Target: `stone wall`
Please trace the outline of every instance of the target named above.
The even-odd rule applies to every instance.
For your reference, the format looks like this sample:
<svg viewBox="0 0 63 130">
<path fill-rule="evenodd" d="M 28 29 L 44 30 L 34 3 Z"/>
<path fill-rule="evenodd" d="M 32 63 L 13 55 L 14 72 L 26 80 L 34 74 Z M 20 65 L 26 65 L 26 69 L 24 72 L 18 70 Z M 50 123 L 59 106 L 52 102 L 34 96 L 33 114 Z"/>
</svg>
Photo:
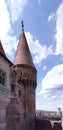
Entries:
<svg viewBox="0 0 63 130">
<path fill-rule="evenodd" d="M 6 109 L 8 104 L 10 100 L 11 99 L 9 99 L 5 96 L 0 96 L 0 130 L 6 130 Z"/>
<path fill-rule="evenodd" d="M 25 130 L 25 126 L 24 117 L 24 113 L 23 104 L 17 99 L 19 98 L 11 98 L 10 102 L 7 107 L 6 112 L 6 124 L 7 122 L 6 130 L 22 130 L 20 129 Z"/>
<path fill-rule="evenodd" d="M 2 69 L 6 74 L 5 89 L 10 90 L 10 74 L 11 70 L 10 63 L 0 55 L 0 69 Z"/>
<path fill-rule="evenodd" d="M 53 126 L 52 125 L 50 121 L 46 120 L 35 119 L 37 120 L 35 120 L 35 124 L 36 128 L 35 126 L 36 129 L 34 130 L 62 130 L 62 127 L 60 123 L 56 122 L 55 122 Z"/>
<path fill-rule="evenodd" d="M 0 130 L 6 130 L 6 110 L 7 106 L 10 101 L 10 71 L 11 71 L 10 67 L 10 63 L 0 55 L 0 68 L 4 73 L 5 71 L 5 85 L 0 84 Z"/>
<path fill-rule="evenodd" d="M 25 108 L 26 118 L 31 118 L 35 116 L 35 91 L 37 79 L 36 78 L 36 70 L 33 68 L 29 66 L 25 65 L 22 65 L 18 66 L 14 66 L 14 70 L 16 71 L 16 74 L 19 80 L 21 80 L 21 81 L 24 85 L 25 91 L 24 89 L 25 93 L 25 102 L 24 100 L 25 104 Z"/>
</svg>

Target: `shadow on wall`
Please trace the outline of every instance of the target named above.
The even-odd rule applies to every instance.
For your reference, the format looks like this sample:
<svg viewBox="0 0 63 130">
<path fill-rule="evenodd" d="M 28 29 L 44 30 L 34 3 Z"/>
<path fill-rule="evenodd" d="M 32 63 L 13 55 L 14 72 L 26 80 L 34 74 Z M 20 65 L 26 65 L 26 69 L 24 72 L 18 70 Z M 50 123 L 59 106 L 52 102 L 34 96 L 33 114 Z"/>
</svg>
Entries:
<svg viewBox="0 0 63 130">
<path fill-rule="evenodd" d="M 62 130 L 61 124 L 56 122 L 55 121 L 53 128 L 52 126 L 50 122 L 51 121 L 37 119 L 35 120 L 36 124 L 36 130 Z"/>
<path fill-rule="evenodd" d="M 18 107 L 19 109 L 18 105 L 19 105 L 17 98 L 15 99 L 16 98 L 12 99 L 11 98 L 10 102 L 7 107 L 6 112 L 6 118 L 7 126 L 6 130 L 20 130 L 21 126 L 20 125 L 20 115 Z"/>
</svg>

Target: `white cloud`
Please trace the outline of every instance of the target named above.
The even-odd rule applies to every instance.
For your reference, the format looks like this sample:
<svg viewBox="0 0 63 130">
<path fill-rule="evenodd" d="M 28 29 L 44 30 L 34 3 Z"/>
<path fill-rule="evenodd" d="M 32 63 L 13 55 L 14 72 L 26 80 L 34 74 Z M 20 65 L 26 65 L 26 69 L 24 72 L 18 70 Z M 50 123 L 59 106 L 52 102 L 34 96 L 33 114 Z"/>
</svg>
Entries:
<svg viewBox="0 0 63 130">
<path fill-rule="evenodd" d="M 59 6 L 56 12 L 57 13 L 51 13 L 48 18 L 48 22 L 51 22 L 51 20 L 55 19 L 56 23 L 55 34 L 56 46 L 54 51 L 53 49 L 53 54 L 56 55 L 57 55 L 61 54 L 63 57 L 63 1 Z"/>
<path fill-rule="evenodd" d="M 13 57 L 13 49 L 16 50 L 17 46 L 17 41 L 18 43 L 16 36 L 12 36 L 8 35 L 5 40 L 4 42 L 3 40 L 4 46 L 4 47 L 6 54 L 10 55 L 11 56 L 12 55 Z"/>
<path fill-rule="evenodd" d="M 48 17 L 48 22 L 51 22 L 54 18 L 55 14 L 53 13 L 51 13 Z"/>
<path fill-rule="evenodd" d="M 19 18 L 22 14 L 25 7 L 28 3 L 28 0 L 22 0 L 24 1 L 20 0 L 7 0 L 8 5 L 10 10 L 11 19 L 13 23 L 19 19 Z"/>
<path fill-rule="evenodd" d="M 11 28 L 10 19 L 9 13 L 7 9 L 7 7 L 5 1 L 6 0 L 2 0 L 1 2 L 0 0 L 0 39 L 3 39 L 1 40 L 6 39 L 6 35 L 10 32 Z M 4 12 L 5 12 L 5 13 L 4 14 Z"/>
<path fill-rule="evenodd" d="M 47 66 L 45 65 L 43 68 L 43 70 L 46 70 Z"/>
<path fill-rule="evenodd" d="M 59 54 L 63 55 L 63 3 L 61 3 L 56 13 L 56 32 L 55 36 L 56 42 L 56 49 L 55 53 L 58 54 Z"/>
<path fill-rule="evenodd" d="M 47 58 L 48 55 L 52 54 L 52 46 L 49 46 L 48 49 L 46 45 L 42 46 L 44 45 L 40 44 L 39 40 L 34 40 L 34 39 L 31 33 L 29 32 L 27 32 L 26 35 L 27 39 L 31 52 L 32 53 L 34 57 L 34 61 L 36 64 L 40 64 L 42 60 Z"/>
<path fill-rule="evenodd" d="M 6 53 L 7 54 L 11 56 L 12 55 L 13 57 L 13 49 L 15 49 L 17 44 L 16 45 L 17 41 L 16 35 L 15 37 L 13 34 L 13 30 L 11 25 L 10 14 L 8 10 L 7 5 L 5 0 L 1 0 L 3 1 L 0 1 L 0 39 L 2 42 L 4 49 Z"/>
<path fill-rule="evenodd" d="M 41 95 L 44 95 L 44 97 L 52 98 L 56 98 L 60 99 L 62 97 L 63 83 L 63 64 L 56 66 L 51 69 L 46 75 L 42 81 L 42 88 L 40 92 Z"/>
</svg>

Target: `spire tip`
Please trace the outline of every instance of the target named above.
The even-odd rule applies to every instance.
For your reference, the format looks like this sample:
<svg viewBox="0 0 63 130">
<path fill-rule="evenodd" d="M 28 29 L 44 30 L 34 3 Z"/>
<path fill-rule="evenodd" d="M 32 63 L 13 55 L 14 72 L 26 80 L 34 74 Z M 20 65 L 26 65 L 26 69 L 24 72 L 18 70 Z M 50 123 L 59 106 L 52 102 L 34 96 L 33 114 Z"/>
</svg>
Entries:
<svg viewBox="0 0 63 130">
<path fill-rule="evenodd" d="M 22 23 L 22 30 L 24 30 L 24 22 L 23 19 L 21 25 Z"/>
</svg>

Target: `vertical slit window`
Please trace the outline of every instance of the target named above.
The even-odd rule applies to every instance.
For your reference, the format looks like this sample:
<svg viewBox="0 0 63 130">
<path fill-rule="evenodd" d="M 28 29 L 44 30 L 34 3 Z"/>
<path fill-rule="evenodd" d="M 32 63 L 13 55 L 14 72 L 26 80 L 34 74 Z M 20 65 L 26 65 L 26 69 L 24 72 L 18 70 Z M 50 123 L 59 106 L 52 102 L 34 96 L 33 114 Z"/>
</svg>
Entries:
<svg viewBox="0 0 63 130">
<path fill-rule="evenodd" d="M 1 69 L 0 71 L 0 84 L 5 85 L 5 71 L 4 73 Z"/>
<path fill-rule="evenodd" d="M 12 93 L 15 92 L 15 85 L 13 84 L 11 84 L 11 91 Z"/>
<path fill-rule="evenodd" d="M 19 89 L 18 94 L 19 98 L 21 98 L 21 91 Z"/>
</svg>

